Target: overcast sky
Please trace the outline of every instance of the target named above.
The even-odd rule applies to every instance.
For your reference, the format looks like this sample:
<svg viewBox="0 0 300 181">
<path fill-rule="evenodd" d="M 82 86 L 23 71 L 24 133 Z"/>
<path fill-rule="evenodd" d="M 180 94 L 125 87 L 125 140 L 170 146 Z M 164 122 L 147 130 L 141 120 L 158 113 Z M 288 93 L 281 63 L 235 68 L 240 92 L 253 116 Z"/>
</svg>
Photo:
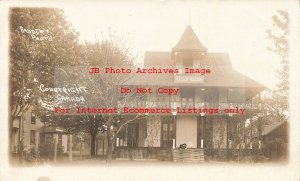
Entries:
<svg viewBox="0 0 300 181">
<path fill-rule="evenodd" d="M 80 32 L 80 41 L 95 41 L 96 37 L 100 39 L 107 34 L 109 29 L 120 36 L 125 36 L 129 35 L 134 46 L 133 53 L 138 55 L 138 61 L 142 61 L 144 56 L 144 51 L 171 51 L 171 48 L 175 46 L 188 24 L 190 24 L 204 46 L 208 47 L 208 52 L 225 52 L 229 53 L 233 65 L 236 70 L 271 88 L 275 87 L 277 80 L 276 70 L 280 67 L 279 58 L 266 49 L 272 43 L 266 39 L 265 29 L 272 27 L 272 22 L 271 17 L 275 14 L 277 9 L 285 9 L 285 6 L 274 1 L 269 3 L 257 1 L 248 1 L 243 3 L 232 1 L 225 3 L 214 1 L 213 3 L 197 2 L 196 1 L 182 2 L 157 1 L 149 3 L 143 2 L 138 3 L 128 2 L 121 3 L 115 2 L 114 3 L 106 2 L 76 6 L 69 6 L 64 8 L 66 17 L 72 24 L 75 29 Z"/>
</svg>

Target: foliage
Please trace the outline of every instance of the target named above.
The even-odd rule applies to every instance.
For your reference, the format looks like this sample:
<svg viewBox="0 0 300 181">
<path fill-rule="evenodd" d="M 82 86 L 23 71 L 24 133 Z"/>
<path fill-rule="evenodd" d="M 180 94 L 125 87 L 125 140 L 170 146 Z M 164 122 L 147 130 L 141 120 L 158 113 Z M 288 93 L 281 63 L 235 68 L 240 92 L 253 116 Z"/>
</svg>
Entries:
<svg viewBox="0 0 300 181">
<path fill-rule="evenodd" d="M 288 56 L 289 20 L 288 14 L 286 11 L 278 10 L 276 15 L 272 16 L 273 28 L 266 30 L 267 38 L 273 43 L 268 49 L 278 55 L 281 60 L 281 67 L 278 71 L 279 78 L 279 82 L 275 90 L 266 90 L 266 96 L 262 99 L 263 109 L 263 117 L 261 120 L 261 125 L 262 127 L 266 125 L 275 123 L 276 122 L 286 121 L 288 118 L 288 105 L 289 83 L 289 76 L 288 69 L 289 71 Z"/>
<path fill-rule="evenodd" d="M 48 141 L 45 142 L 41 144 L 40 143 L 38 150 L 39 148 L 40 157 L 44 159 L 52 159 L 54 158 L 54 154 L 55 148 L 54 142 Z M 57 156 L 58 158 L 62 156 L 63 154 L 63 146 L 62 146 L 58 144 L 57 147 Z"/>
<path fill-rule="evenodd" d="M 289 17 L 287 12 L 285 11 L 278 10 L 276 15 L 272 16 L 273 24 L 273 29 L 267 29 L 266 31 L 268 39 L 272 41 L 273 45 L 267 48 L 276 54 L 281 58 L 281 65 L 282 67 L 278 72 L 279 77 L 280 81 L 277 87 L 276 93 L 282 95 L 281 99 L 285 99 L 286 103 L 287 102 L 288 92 L 289 87 L 288 84 L 289 84 L 288 77 L 288 47 L 289 25 Z"/>
<path fill-rule="evenodd" d="M 41 93 L 38 89 L 38 84 L 53 84 L 53 72 L 56 66 L 75 63 L 75 58 L 80 51 L 78 51 L 78 33 L 71 29 L 71 25 L 66 21 L 62 10 L 51 8 L 12 8 L 10 11 L 10 48 L 9 53 L 10 57 L 9 72 L 9 89 L 10 115 L 10 128 L 12 129 L 13 120 L 17 117 L 21 116 L 22 125 L 25 120 L 23 113 L 33 106 L 38 108 L 38 101 L 49 96 Z M 29 31 L 38 29 L 47 32 L 47 36 L 52 36 L 52 41 L 44 40 L 37 40 L 32 38 L 32 33 L 28 33 L 24 32 L 24 28 Z M 25 148 L 23 145 L 23 130 L 22 132 L 19 149 L 19 153 L 22 153 Z"/>
<path fill-rule="evenodd" d="M 80 51 L 78 51 L 78 36 L 79 34 L 72 30 L 71 26 L 65 19 L 62 10 L 51 8 L 12 8 L 10 12 L 10 27 L 11 31 L 10 38 L 10 63 L 9 67 L 10 73 L 10 104 L 12 108 L 12 117 L 18 116 L 20 112 L 25 111 L 42 96 L 40 91 L 37 88 L 37 84 L 41 83 L 46 84 L 53 84 L 53 74 L 55 67 L 70 64 L 76 64 L 76 57 Z M 48 30 L 51 37 L 53 37 L 53 41 L 47 41 L 35 40 L 31 38 L 30 34 L 22 32 L 20 27 L 21 27 L 31 30 L 39 29 L 44 30 Z"/>
</svg>

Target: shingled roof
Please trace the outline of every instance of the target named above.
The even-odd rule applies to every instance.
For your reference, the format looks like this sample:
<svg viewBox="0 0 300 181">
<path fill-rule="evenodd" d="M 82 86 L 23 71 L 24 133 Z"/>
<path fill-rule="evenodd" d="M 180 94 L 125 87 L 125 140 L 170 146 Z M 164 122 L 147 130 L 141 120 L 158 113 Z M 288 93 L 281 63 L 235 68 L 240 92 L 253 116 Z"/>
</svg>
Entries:
<svg viewBox="0 0 300 181">
<path fill-rule="evenodd" d="M 174 75 L 170 74 L 141 74 L 135 75 L 129 80 L 124 84 L 129 85 L 149 85 L 156 86 L 154 85 L 165 86 L 188 86 L 211 87 L 236 87 L 255 88 L 264 89 L 263 85 L 240 73 L 234 70 L 231 63 L 228 53 L 207 53 L 203 58 L 203 67 L 211 68 L 211 74 L 205 76 L 205 81 L 202 83 L 193 84 L 183 83 L 174 83 Z M 158 68 L 175 68 L 173 60 L 171 60 L 171 52 L 146 52 L 144 62 L 145 67 L 150 67 L 152 66 Z"/>
<path fill-rule="evenodd" d="M 187 27 L 184 32 L 179 41 L 175 47 L 173 47 L 173 51 L 184 51 L 182 50 L 202 51 L 206 52 L 207 50 L 207 48 L 202 45 L 202 44 L 195 33 L 191 27 L 192 26 L 187 26 Z"/>
</svg>

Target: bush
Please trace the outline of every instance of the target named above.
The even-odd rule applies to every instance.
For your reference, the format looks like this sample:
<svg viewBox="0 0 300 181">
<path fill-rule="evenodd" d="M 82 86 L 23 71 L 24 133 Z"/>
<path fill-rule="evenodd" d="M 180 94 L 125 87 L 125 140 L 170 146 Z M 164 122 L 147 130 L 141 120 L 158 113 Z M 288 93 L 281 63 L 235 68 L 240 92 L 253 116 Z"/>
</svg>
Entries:
<svg viewBox="0 0 300 181">
<path fill-rule="evenodd" d="M 47 142 L 39 145 L 39 149 L 40 157 L 44 159 L 54 159 L 54 152 L 55 146 L 53 142 Z M 63 146 L 57 145 L 57 158 L 59 158 L 63 156 Z"/>
<path fill-rule="evenodd" d="M 39 152 L 35 151 L 36 150 L 32 148 L 29 152 L 25 151 L 24 150 L 25 154 L 24 152 L 25 160 L 30 162 L 35 161 L 39 159 Z"/>
</svg>

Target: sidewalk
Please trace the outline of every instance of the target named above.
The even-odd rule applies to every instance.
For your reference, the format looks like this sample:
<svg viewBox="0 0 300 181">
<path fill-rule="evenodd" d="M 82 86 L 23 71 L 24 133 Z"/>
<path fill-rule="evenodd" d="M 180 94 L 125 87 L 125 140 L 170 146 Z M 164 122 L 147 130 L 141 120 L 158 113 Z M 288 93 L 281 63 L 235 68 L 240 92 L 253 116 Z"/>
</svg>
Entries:
<svg viewBox="0 0 300 181">
<path fill-rule="evenodd" d="M 196 163 L 177 162 L 169 161 L 163 161 L 151 159 L 147 160 L 148 159 L 140 160 L 112 160 L 110 164 L 107 164 L 106 160 L 103 158 L 95 157 L 97 158 L 85 158 L 81 160 L 77 157 L 73 157 L 73 161 L 70 161 L 68 157 L 63 157 L 63 159 L 59 159 L 56 163 L 53 161 L 49 161 L 44 163 L 28 162 L 23 162 L 25 163 L 19 165 L 18 160 L 14 160 L 12 165 L 19 167 L 32 167 L 46 165 L 58 167 L 62 166 L 79 167 L 84 167 L 97 166 L 101 167 L 114 166 L 120 167 L 119 166 L 131 167 L 142 166 L 152 167 L 151 166 L 169 166 L 173 167 L 184 166 L 211 166 L 224 165 L 222 166 L 231 165 L 262 165 L 275 164 L 271 162 L 260 163 L 248 162 L 237 162 L 231 161 L 233 162 L 215 161 L 207 161 Z"/>
</svg>

